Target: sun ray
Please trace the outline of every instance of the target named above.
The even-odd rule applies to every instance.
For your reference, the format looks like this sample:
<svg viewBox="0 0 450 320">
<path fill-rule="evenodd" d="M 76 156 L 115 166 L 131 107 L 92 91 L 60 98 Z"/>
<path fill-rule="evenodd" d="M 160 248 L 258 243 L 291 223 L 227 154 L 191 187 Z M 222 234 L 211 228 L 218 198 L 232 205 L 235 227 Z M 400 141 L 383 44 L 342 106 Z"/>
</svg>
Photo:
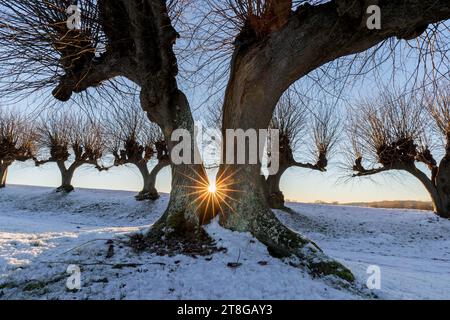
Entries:
<svg viewBox="0 0 450 320">
<path fill-rule="evenodd" d="M 230 212 L 235 213 L 235 209 L 233 207 L 234 202 L 240 202 L 232 195 L 236 192 L 244 192 L 233 187 L 235 185 L 239 183 L 239 179 L 235 179 L 239 170 L 231 171 L 227 168 L 218 175 L 216 181 L 208 181 L 197 172 L 193 170 L 194 175 L 182 173 L 182 174 L 186 179 L 186 185 L 182 185 L 188 190 L 187 196 L 192 198 L 192 204 L 197 212 L 202 223 L 212 218 L 217 215 L 223 216 L 226 209 L 232 211 Z"/>
</svg>

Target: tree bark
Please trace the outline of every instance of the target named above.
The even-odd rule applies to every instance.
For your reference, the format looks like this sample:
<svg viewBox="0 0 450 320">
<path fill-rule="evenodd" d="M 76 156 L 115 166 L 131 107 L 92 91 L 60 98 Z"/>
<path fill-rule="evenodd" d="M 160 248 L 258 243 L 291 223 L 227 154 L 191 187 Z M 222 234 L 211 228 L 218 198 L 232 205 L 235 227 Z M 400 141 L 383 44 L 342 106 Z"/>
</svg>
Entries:
<svg viewBox="0 0 450 320">
<path fill-rule="evenodd" d="M 203 164 L 195 164 L 194 154 L 198 154 L 194 126 L 194 122 L 188 102 L 184 94 L 176 88 L 170 96 L 172 101 L 167 103 L 159 104 L 157 108 L 152 108 L 151 97 L 147 96 L 145 85 L 141 93 L 141 105 L 151 120 L 158 124 L 161 128 L 170 154 L 178 141 L 172 141 L 172 134 L 175 129 L 185 129 L 190 133 L 191 151 L 191 163 L 174 164 L 171 157 L 172 180 L 169 204 L 163 215 L 151 228 L 146 238 L 152 246 L 163 245 L 170 248 L 171 253 L 178 250 L 185 251 L 181 246 L 184 242 L 199 248 L 203 246 L 208 249 L 206 245 L 214 243 L 201 226 L 206 223 L 215 215 L 212 211 L 206 211 L 205 205 L 200 205 L 199 190 L 203 184 L 209 182 Z"/>
<path fill-rule="evenodd" d="M 276 209 L 285 209 L 285 201 L 283 192 L 280 189 L 280 182 L 281 178 L 284 173 L 289 167 L 282 167 L 281 165 L 279 171 L 274 175 L 269 175 L 265 181 L 266 195 L 267 200 L 271 208 Z"/>
<path fill-rule="evenodd" d="M 450 219 L 450 195 L 447 193 L 443 194 L 440 194 L 439 197 L 432 197 L 433 210 L 438 216 L 446 219 Z"/>
<path fill-rule="evenodd" d="M 75 189 L 72 185 L 72 179 L 75 171 L 78 166 L 75 162 L 68 168 L 66 168 L 65 162 L 61 161 L 57 161 L 57 165 L 60 171 L 61 175 L 61 184 L 57 189 L 58 192 L 64 192 L 69 193 L 71 192 Z"/>
<path fill-rule="evenodd" d="M 428 192 L 432 201 L 433 211 L 440 217 L 450 219 L 450 168 L 448 158 L 444 157 L 441 162 L 439 166 L 438 172 L 436 176 L 435 182 L 431 179 L 423 172 L 414 166 L 405 170 L 410 173 L 418 179 L 423 185 Z"/>
<path fill-rule="evenodd" d="M 6 186 L 6 182 L 9 165 L 10 164 L 1 164 L 0 167 L 0 188 L 4 188 Z"/>
<path fill-rule="evenodd" d="M 438 216 L 445 218 L 450 219 L 450 159 L 448 155 L 447 155 L 441 160 L 436 178 L 436 187 L 437 193 L 439 197 L 438 201 L 434 200 L 433 203 L 435 203 L 435 211 Z"/>
<path fill-rule="evenodd" d="M 220 166 L 217 178 L 217 186 L 221 184 L 221 179 L 227 179 L 227 189 L 234 191 L 224 191 L 227 195 L 227 205 L 221 209 L 220 224 L 225 227 L 234 231 L 249 232 L 268 247 L 269 253 L 277 257 L 285 257 L 296 256 L 314 274 L 326 275 L 331 274 L 352 282 L 354 278 L 350 271 L 342 265 L 326 257 L 318 246 L 308 239 L 284 226 L 278 219 L 271 210 L 267 200 L 261 175 L 261 163 L 252 165 L 224 164 Z M 273 111 L 279 98 L 283 91 L 272 87 L 267 87 L 267 82 L 263 79 L 271 76 L 263 73 L 264 66 L 259 66 L 252 65 L 254 61 L 242 61 L 235 52 L 228 86 L 226 92 L 223 111 L 223 123 L 222 127 L 224 139 L 223 157 L 225 160 L 226 148 L 229 143 L 225 133 L 225 129 L 266 129 L 272 116 Z M 236 149 L 234 163 L 237 163 Z M 246 152 L 249 150 L 247 141 Z M 255 111 L 256 105 L 259 111 Z"/>
</svg>

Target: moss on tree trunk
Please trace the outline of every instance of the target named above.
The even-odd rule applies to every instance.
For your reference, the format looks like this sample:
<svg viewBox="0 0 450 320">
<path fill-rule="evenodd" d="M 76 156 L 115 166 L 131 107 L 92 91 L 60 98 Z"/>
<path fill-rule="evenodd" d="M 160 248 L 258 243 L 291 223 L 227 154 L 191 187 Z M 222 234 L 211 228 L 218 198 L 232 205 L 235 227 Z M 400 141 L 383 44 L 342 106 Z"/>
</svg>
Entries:
<svg viewBox="0 0 450 320">
<path fill-rule="evenodd" d="M 234 231 L 249 232 L 253 235 L 260 241 L 267 246 L 269 252 L 272 256 L 280 258 L 295 257 L 300 259 L 300 263 L 304 266 L 314 275 L 334 275 L 344 280 L 352 282 L 354 278 L 350 270 L 345 267 L 341 264 L 327 257 L 315 243 L 307 238 L 283 225 L 271 210 L 265 196 L 264 191 L 263 181 L 260 177 L 260 167 L 257 165 L 222 165 L 220 171 L 223 172 L 229 172 L 228 176 L 233 176 L 233 172 L 239 172 L 238 176 L 232 179 L 230 188 L 236 191 L 228 193 L 230 200 L 227 200 L 230 206 L 223 206 L 224 214 L 220 216 L 220 224 L 224 227 Z"/>
</svg>

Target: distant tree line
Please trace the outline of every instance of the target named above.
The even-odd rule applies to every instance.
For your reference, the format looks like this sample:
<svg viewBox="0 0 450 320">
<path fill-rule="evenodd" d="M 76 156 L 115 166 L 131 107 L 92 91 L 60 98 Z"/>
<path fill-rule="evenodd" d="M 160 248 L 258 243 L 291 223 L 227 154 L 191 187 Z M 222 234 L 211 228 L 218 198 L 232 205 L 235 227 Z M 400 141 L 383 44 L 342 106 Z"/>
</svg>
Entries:
<svg viewBox="0 0 450 320">
<path fill-rule="evenodd" d="M 127 103 L 121 107 L 116 106 L 99 120 L 79 113 L 69 112 L 53 112 L 33 122 L 18 112 L 0 109 L 0 188 L 5 187 L 8 169 L 13 162 L 32 160 L 37 167 L 50 163 L 56 163 L 61 175 L 61 184 L 56 190 L 70 193 L 73 189 L 72 180 L 77 168 L 89 164 L 101 172 L 112 167 L 130 164 L 135 166 L 142 175 L 143 187 L 135 199 L 157 199 L 156 178 L 161 169 L 170 165 L 170 157 L 166 142 L 159 126 L 147 119 L 138 105 L 134 103 Z M 368 99 L 355 103 L 353 108 L 349 108 L 345 128 L 348 134 L 346 139 L 349 168 L 352 172 L 351 177 L 366 177 L 385 172 L 400 171 L 406 172 L 417 178 L 429 193 L 434 211 L 441 217 L 450 218 L 450 95 L 445 84 L 426 92 L 398 93 L 384 88 L 374 99 Z M 288 168 L 297 167 L 325 172 L 328 165 L 329 157 L 336 148 L 341 133 L 341 121 L 332 106 L 319 102 L 304 101 L 296 91 L 290 89 L 280 98 L 268 128 L 279 130 L 279 145 L 278 154 L 280 167 L 275 175 L 263 176 L 266 200 L 273 209 L 284 209 L 284 195 L 280 188 L 281 177 Z M 212 106 L 206 118 L 208 125 L 221 124 L 221 114 L 218 106 Z M 103 165 L 108 155 L 113 159 L 111 165 Z M 297 157 L 306 158 L 313 161 L 300 161 Z M 156 165 L 150 170 L 149 164 L 152 160 Z M 271 143 L 270 134 L 266 143 Z"/>
<path fill-rule="evenodd" d="M 70 192 L 74 190 L 72 179 L 77 169 L 84 165 L 89 165 L 100 171 L 109 170 L 111 167 L 132 164 L 138 168 L 143 177 L 143 190 L 136 196 L 137 200 L 149 199 L 154 200 L 159 197 L 156 187 L 156 177 L 160 170 L 170 164 L 169 157 L 165 141 L 159 127 L 144 117 L 140 109 L 132 106 L 127 106 L 122 108 L 116 108 L 112 115 L 102 121 L 81 113 L 69 112 L 55 112 L 46 115 L 37 120 L 32 120 L 16 110 L 0 110 L 0 189 L 5 187 L 9 167 L 16 161 L 24 162 L 30 160 L 37 166 L 42 166 L 48 163 L 55 163 L 60 171 L 61 179 L 61 184 L 56 190 L 60 192 Z M 112 165 L 104 165 L 105 160 L 109 155 L 113 160 Z M 156 161 L 156 165 L 151 171 L 148 166 L 152 160 Z"/>
</svg>

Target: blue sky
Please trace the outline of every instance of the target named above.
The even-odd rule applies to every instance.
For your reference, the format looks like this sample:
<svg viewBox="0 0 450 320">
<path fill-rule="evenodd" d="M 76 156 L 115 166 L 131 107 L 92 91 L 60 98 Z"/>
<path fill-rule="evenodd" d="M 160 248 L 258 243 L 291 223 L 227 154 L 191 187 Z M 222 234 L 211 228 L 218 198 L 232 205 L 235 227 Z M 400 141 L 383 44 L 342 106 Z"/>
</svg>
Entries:
<svg viewBox="0 0 450 320">
<path fill-rule="evenodd" d="M 281 182 L 281 187 L 287 199 L 306 202 L 313 202 L 317 200 L 347 202 L 393 200 L 429 200 L 427 193 L 420 183 L 410 175 L 398 172 L 394 174 L 381 174 L 368 179 L 345 179 L 346 172 L 340 171 L 340 163 L 342 156 L 338 155 L 330 161 L 328 172 L 324 173 L 315 172 L 300 168 L 291 168 L 284 175 Z M 139 191 L 142 186 L 141 176 L 133 166 L 114 168 L 107 172 L 99 172 L 88 166 L 84 166 L 76 172 L 73 181 L 75 187 L 95 188 Z M 404 60 L 403 71 L 397 70 L 397 77 L 393 79 L 390 61 L 367 76 L 355 78 L 348 83 L 343 98 L 347 101 L 376 94 L 376 86 L 380 81 L 385 85 L 409 85 L 409 77 L 417 64 L 416 56 Z M 60 182 L 60 176 L 56 165 L 50 164 L 37 168 L 30 163 L 15 163 L 10 169 L 7 183 L 57 187 Z M 203 102 L 210 97 L 210 92 L 219 92 L 217 97 L 221 98 L 223 92 L 216 87 L 222 84 L 208 87 L 211 83 L 205 83 L 194 88 L 190 82 L 183 83 L 183 79 L 189 79 L 190 75 L 186 74 L 180 80 L 180 86 L 187 95 L 197 120 L 204 115 L 206 106 Z M 161 192 L 168 192 L 170 188 L 170 169 L 166 168 L 158 175 L 157 186 Z M 16 107 L 27 110 L 31 108 L 25 102 Z M 449 66 L 444 64 L 441 73 L 448 74 Z M 335 83 L 329 82 L 325 86 L 333 87 Z M 193 65 L 187 65 L 186 69 L 193 70 Z M 339 108 L 345 108 L 344 104 L 340 104 Z M 400 54 L 399 50 L 393 56 Z M 448 32 L 443 33 L 448 37 Z M 30 102 L 35 98 L 30 97 Z M 302 79 L 303 85 L 306 81 Z M 186 63 L 190 63 L 188 58 Z"/>
<path fill-rule="evenodd" d="M 300 168 L 291 168 L 282 176 L 281 187 L 286 199 L 304 202 L 313 202 L 319 200 L 331 202 L 333 201 L 344 202 L 377 201 L 386 200 L 417 200 L 428 201 L 429 198 L 426 191 L 415 178 L 407 174 L 399 172 L 377 175 L 370 178 L 348 178 L 348 171 L 342 170 L 342 155 L 338 154 L 330 160 L 327 173 L 322 173 Z M 84 166 L 76 171 L 73 181 L 74 187 L 138 191 L 142 188 L 142 179 L 137 169 L 130 165 L 126 166 L 113 168 L 107 172 L 98 172 L 90 166 Z M 10 169 L 7 183 L 16 184 L 35 185 L 57 187 L 60 183 L 60 176 L 56 165 L 50 163 L 38 168 L 31 163 L 15 163 Z M 200 119 L 205 113 L 206 106 L 202 104 L 208 91 L 199 87 L 194 90 L 186 90 L 195 118 Z M 347 94 L 348 99 L 367 96 L 374 94 L 374 80 L 366 78 L 365 80 L 352 83 L 352 88 Z M 166 168 L 158 175 L 157 187 L 160 192 L 170 192 L 170 168 Z M 23 110 L 31 110 L 29 105 L 24 102 L 17 107 Z M 343 145 L 340 146 L 338 151 L 342 151 Z M 339 108 L 346 108 L 340 104 Z M 303 149 L 308 148 L 306 144 Z"/>
</svg>

